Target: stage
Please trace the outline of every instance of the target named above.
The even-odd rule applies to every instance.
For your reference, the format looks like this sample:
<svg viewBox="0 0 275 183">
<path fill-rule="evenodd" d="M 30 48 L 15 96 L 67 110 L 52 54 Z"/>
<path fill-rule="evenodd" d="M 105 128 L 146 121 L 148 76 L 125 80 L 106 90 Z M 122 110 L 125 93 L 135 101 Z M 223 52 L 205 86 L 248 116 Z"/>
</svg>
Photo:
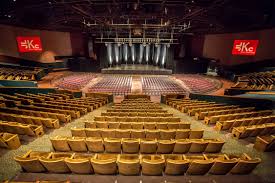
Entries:
<svg viewBox="0 0 275 183">
<path fill-rule="evenodd" d="M 172 70 L 170 69 L 161 68 L 157 66 L 149 65 L 143 65 L 135 64 L 137 65 L 127 64 L 129 65 L 124 64 L 123 65 L 110 67 L 109 68 L 105 68 L 101 70 L 101 73 L 106 74 L 146 74 L 151 75 L 149 74 L 156 75 L 170 75 L 172 74 Z"/>
</svg>

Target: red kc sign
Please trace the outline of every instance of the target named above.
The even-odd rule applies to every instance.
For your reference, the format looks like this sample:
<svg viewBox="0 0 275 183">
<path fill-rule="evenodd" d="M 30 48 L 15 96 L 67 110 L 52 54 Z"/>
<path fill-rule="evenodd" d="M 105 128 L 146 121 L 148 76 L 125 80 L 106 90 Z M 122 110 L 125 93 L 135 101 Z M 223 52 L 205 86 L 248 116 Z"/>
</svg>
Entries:
<svg viewBox="0 0 275 183">
<path fill-rule="evenodd" d="M 247 56 L 255 55 L 256 53 L 257 48 L 258 44 L 259 41 L 257 40 L 235 40 L 234 43 L 232 51 L 233 56 L 234 55 L 249 55 Z"/>
<path fill-rule="evenodd" d="M 17 37 L 17 41 L 19 52 L 40 52 L 42 51 L 42 47 L 40 37 Z"/>
<path fill-rule="evenodd" d="M 236 40 L 235 39 L 234 44 L 232 51 L 232 55 L 255 55 L 256 53 L 257 48 L 258 46 L 259 40 Z"/>
</svg>

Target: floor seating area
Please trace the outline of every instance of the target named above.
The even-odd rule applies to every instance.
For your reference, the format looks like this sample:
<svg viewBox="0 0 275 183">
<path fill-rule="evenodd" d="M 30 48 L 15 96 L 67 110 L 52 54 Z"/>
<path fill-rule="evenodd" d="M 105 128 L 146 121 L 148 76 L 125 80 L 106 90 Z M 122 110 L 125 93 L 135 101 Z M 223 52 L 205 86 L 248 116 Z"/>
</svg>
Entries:
<svg viewBox="0 0 275 183">
<path fill-rule="evenodd" d="M 166 76 L 162 77 L 151 77 L 147 76 L 149 77 L 143 77 L 141 78 L 142 86 L 142 90 L 144 94 L 151 95 L 158 95 L 170 93 L 178 94 L 182 93 L 186 93 L 186 91 L 177 83 Z"/>
<path fill-rule="evenodd" d="M 73 95 L 65 93 L 32 94 L 28 93 L 23 94 L 15 93 L 14 95 L 0 94 L 3 104 L 0 108 L 0 121 L 1 143 L 1 147 L 5 147 L 13 149 L 18 146 L 17 140 L 25 135 L 33 137 L 41 137 L 49 127 L 54 129 L 59 128 L 61 123 L 70 123 L 74 119 L 76 119 L 89 112 L 108 103 L 108 99 L 103 97 L 99 98 L 90 97 L 74 98 Z M 12 143 L 15 143 L 15 145 L 8 145 Z"/>
<path fill-rule="evenodd" d="M 80 90 L 95 78 L 96 78 L 96 75 L 92 73 L 76 73 L 68 75 L 60 78 L 54 82 L 54 86 L 58 87 L 59 88 L 71 90 Z"/>
<path fill-rule="evenodd" d="M 265 72 L 258 72 L 245 74 L 241 75 L 237 75 L 237 83 L 231 88 L 240 89 L 259 90 L 275 90 L 275 71 L 267 71 Z"/>
<path fill-rule="evenodd" d="M 19 81 L 20 80 L 24 80 L 35 81 L 36 79 L 36 74 L 42 70 L 39 68 L 34 68 L 34 70 L 30 70 L 24 69 L 14 68 L 0 67 L 0 80 L 15 80 Z"/>
<path fill-rule="evenodd" d="M 96 92 L 111 93 L 115 95 L 125 95 L 131 93 L 132 83 L 132 77 L 130 76 L 116 76 L 109 75 L 105 76 L 98 82 L 88 87 L 88 92 Z"/>
<path fill-rule="evenodd" d="M 212 92 L 220 88 L 222 84 L 221 83 L 219 80 L 212 78 L 208 78 L 204 76 L 196 74 L 180 74 L 176 75 L 175 74 L 175 78 L 182 81 L 189 91 L 193 93 L 205 93 Z"/>
<path fill-rule="evenodd" d="M 111 175 L 115 174 L 128 175 L 164 175 L 162 174 L 171 175 L 202 175 L 206 174 L 223 175 L 228 173 L 235 174 L 248 174 L 262 161 L 257 158 L 254 159 L 245 153 L 239 156 L 226 154 L 208 154 L 192 155 L 188 154 L 184 155 L 180 154 L 117 154 L 107 154 L 103 153 L 89 154 L 66 152 L 42 152 L 30 151 L 23 155 L 15 157 L 15 161 L 21 165 L 22 169 L 28 172 L 37 173 L 41 172 L 58 173 L 90 174 Z"/>
</svg>

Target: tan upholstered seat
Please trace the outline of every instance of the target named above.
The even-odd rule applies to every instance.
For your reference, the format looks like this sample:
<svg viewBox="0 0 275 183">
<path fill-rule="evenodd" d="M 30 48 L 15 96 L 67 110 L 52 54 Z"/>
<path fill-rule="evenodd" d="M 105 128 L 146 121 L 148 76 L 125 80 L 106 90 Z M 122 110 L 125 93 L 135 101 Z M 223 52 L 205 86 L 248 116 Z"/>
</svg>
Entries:
<svg viewBox="0 0 275 183">
<path fill-rule="evenodd" d="M 123 175 L 139 175 L 140 171 L 140 162 L 139 155 L 133 154 L 134 155 L 120 154 L 117 161 L 118 169 L 119 173 Z"/>
<path fill-rule="evenodd" d="M 54 150 L 59 151 L 70 151 L 71 149 L 67 141 L 68 138 L 67 137 L 63 137 L 58 136 L 54 137 L 50 137 L 50 140 L 54 149 Z"/>
<path fill-rule="evenodd" d="M 140 142 L 140 153 L 147 153 L 145 154 L 155 153 L 157 149 L 157 141 L 154 139 L 141 139 Z"/>
<path fill-rule="evenodd" d="M 173 140 L 158 140 L 157 147 L 157 153 L 166 154 L 172 153 L 174 149 L 175 141 Z"/>
<path fill-rule="evenodd" d="M 93 157 L 95 158 L 91 158 L 92 167 L 93 167 L 95 173 L 99 174 L 108 175 L 116 174 L 117 172 L 117 163 L 116 165 L 117 159 L 117 155 L 113 154 L 97 154 Z"/>
<path fill-rule="evenodd" d="M 141 157 L 142 174 L 145 175 L 162 175 L 163 169 L 164 171 L 165 164 L 165 160 L 163 156 L 159 155 L 144 155 L 142 156 Z"/>
<path fill-rule="evenodd" d="M 179 155 L 175 155 L 169 154 L 171 155 L 165 155 L 166 163 L 165 170 L 165 174 L 172 175 L 182 175 L 187 171 L 189 164 L 189 160 L 186 159 L 185 156 Z"/>
<path fill-rule="evenodd" d="M 139 151 L 139 146 L 140 140 L 138 139 L 122 139 L 122 149 L 123 153 L 138 153 Z"/>
<path fill-rule="evenodd" d="M 18 163 L 19 163 L 23 170 L 27 172 L 37 173 L 40 172 L 45 172 L 46 170 L 46 169 L 39 160 L 40 157 L 47 157 L 51 154 L 47 152 L 36 152 L 29 150 L 26 154 L 22 156 L 18 156 L 14 157 L 14 160 Z"/>
<path fill-rule="evenodd" d="M 74 154 L 71 158 L 65 158 L 65 162 L 67 166 L 68 166 L 71 171 L 72 172 L 78 174 L 89 174 L 93 173 L 93 170 L 90 159 L 94 157 L 94 155 L 90 154 L 84 154 L 78 155 Z"/>
<path fill-rule="evenodd" d="M 65 162 L 65 158 L 71 158 L 72 156 L 72 154 L 70 153 L 52 153 L 47 157 L 40 157 L 39 160 L 48 171 L 54 173 L 66 173 L 70 172 L 70 170 L 66 164 Z"/>
<path fill-rule="evenodd" d="M 257 158 L 253 159 L 246 154 L 244 153 L 240 158 L 238 162 L 233 168 L 230 172 L 230 173 L 235 174 L 248 174 L 252 172 L 255 168 L 261 161 L 261 159 Z"/>
<path fill-rule="evenodd" d="M 192 143 L 190 148 L 189 151 L 191 153 L 200 153 L 204 152 L 204 151 L 206 148 L 208 144 L 208 141 L 206 141 L 202 139 L 195 139 L 191 140 Z"/>
<path fill-rule="evenodd" d="M 226 156 L 228 155 L 217 155 L 216 157 L 212 157 L 214 156 L 213 154 L 210 158 L 209 155 L 206 155 L 208 159 L 212 159 L 214 160 L 214 164 L 213 165 L 209 171 L 210 174 L 220 175 L 224 175 L 226 174 L 237 164 L 238 160 L 237 158 L 230 159 Z"/>
<path fill-rule="evenodd" d="M 105 151 L 111 153 L 120 153 L 121 151 L 121 139 L 115 138 L 105 138 L 104 141 Z"/>
<path fill-rule="evenodd" d="M 103 141 L 101 137 L 87 137 L 85 140 L 87 147 L 90 152 L 104 152 L 104 145 Z"/>
<path fill-rule="evenodd" d="M 88 150 L 85 142 L 85 138 L 83 137 L 70 137 L 72 138 L 68 138 L 67 141 L 72 151 L 79 152 L 87 152 Z"/>
<path fill-rule="evenodd" d="M 189 152 L 190 147 L 191 147 L 192 142 L 188 139 L 180 139 L 176 140 L 173 152 L 176 153 L 185 153 Z"/>
</svg>

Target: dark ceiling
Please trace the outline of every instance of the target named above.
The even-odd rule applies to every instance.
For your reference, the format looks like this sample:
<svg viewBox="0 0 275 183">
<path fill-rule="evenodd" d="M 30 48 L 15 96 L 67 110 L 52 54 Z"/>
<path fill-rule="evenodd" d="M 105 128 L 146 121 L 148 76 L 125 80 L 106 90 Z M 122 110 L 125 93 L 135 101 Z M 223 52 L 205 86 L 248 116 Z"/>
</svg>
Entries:
<svg viewBox="0 0 275 183">
<path fill-rule="evenodd" d="M 5 24 L 10 24 L 27 27 L 41 29 L 66 31 L 87 33 L 92 36 L 101 37 L 129 37 L 129 33 L 133 36 L 158 37 L 177 37 L 186 34 L 201 34 L 248 31 L 258 29 L 274 27 L 275 23 L 275 5 L 274 0 L 0 0 L 0 23 Z"/>
</svg>

